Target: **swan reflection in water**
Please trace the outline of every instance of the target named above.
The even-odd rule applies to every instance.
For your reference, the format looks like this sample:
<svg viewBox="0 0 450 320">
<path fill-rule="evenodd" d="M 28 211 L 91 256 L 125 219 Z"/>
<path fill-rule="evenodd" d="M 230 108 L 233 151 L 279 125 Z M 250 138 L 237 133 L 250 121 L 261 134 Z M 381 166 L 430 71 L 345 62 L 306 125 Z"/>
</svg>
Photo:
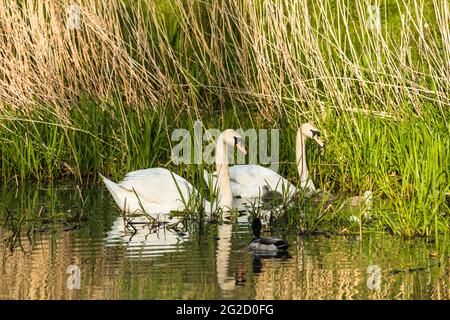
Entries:
<svg viewBox="0 0 450 320">
<path fill-rule="evenodd" d="M 126 248 L 127 252 L 126 256 L 129 258 L 144 259 L 153 259 L 166 253 L 184 250 L 184 246 L 179 245 L 189 239 L 189 235 L 180 231 L 184 229 L 178 218 L 174 218 L 158 225 L 151 224 L 149 220 L 146 216 L 136 216 L 129 219 L 125 219 L 121 216 L 116 219 L 106 237 L 106 241 L 105 245 L 108 247 L 122 246 Z"/>
<path fill-rule="evenodd" d="M 155 228 L 150 224 L 147 216 L 136 216 L 130 221 L 121 216 L 114 221 L 111 228 L 107 233 L 105 241 L 105 247 L 116 247 L 121 246 L 126 248 L 126 257 L 131 259 L 152 260 L 165 254 L 184 251 L 185 247 L 183 243 L 189 240 L 189 234 L 186 232 L 181 232 L 184 228 L 182 222 L 177 218 L 173 218 L 169 224 L 165 223 Z M 217 282 L 221 290 L 225 294 L 246 284 L 249 268 L 253 268 L 253 273 L 260 273 L 262 269 L 262 259 L 287 259 L 291 257 L 286 252 L 248 253 L 246 254 L 252 254 L 253 260 L 251 265 L 242 261 L 238 262 L 236 268 L 232 268 L 231 262 L 233 229 L 234 224 L 228 223 L 218 224 L 218 235 L 215 261 L 216 259 L 216 270 Z M 237 220 L 237 224 L 248 223 L 248 215 L 240 215 Z M 167 228 L 168 225 L 172 226 L 178 223 L 177 228 Z M 231 269 L 237 270 L 233 274 L 229 274 Z"/>
<path fill-rule="evenodd" d="M 111 228 L 107 233 L 105 240 L 105 246 L 110 247 L 124 246 L 127 250 L 126 257 L 140 259 L 152 259 L 165 253 L 185 250 L 182 244 L 189 239 L 189 233 L 183 231 L 185 229 L 180 217 L 173 217 L 163 214 L 158 217 L 162 222 L 154 225 L 146 215 L 138 215 L 126 218 L 123 215 L 116 218 Z M 247 221 L 245 216 L 240 216 L 237 222 Z M 232 205 L 236 208 L 240 207 L 239 200 Z M 224 256 L 231 248 L 231 244 L 229 249 L 225 249 Z M 231 242 L 231 228 L 228 232 L 230 233 L 229 238 Z"/>
</svg>

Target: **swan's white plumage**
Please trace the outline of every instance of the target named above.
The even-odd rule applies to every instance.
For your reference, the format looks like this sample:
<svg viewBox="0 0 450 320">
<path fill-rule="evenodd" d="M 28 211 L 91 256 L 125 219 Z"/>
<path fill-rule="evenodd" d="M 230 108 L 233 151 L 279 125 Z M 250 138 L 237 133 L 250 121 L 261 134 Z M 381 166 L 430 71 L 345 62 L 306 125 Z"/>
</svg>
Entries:
<svg viewBox="0 0 450 320">
<path fill-rule="evenodd" d="M 272 170 L 268 168 L 258 165 L 236 165 L 229 168 L 229 172 L 231 183 L 231 187 L 233 196 L 240 196 L 246 198 L 260 197 L 264 193 L 263 186 L 267 185 L 270 190 L 277 191 L 284 194 L 292 195 L 299 190 L 285 178 Z M 207 183 L 209 187 L 213 189 L 217 182 L 217 178 L 215 174 L 211 174 L 204 170 L 204 179 Z M 212 187 L 210 183 L 210 182 L 212 182 Z"/>
<path fill-rule="evenodd" d="M 132 213 L 138 211 L 142 211 L 139 200 L 146 213 L 167 213 L 171 211 L 180 211 L 185 209 L 185 205 L 182 200 L 181 194 L 186 202 L 195 190 L 191 184 L 184 178 L 163 168 L 151 168 L 131 172 L 126 175 L 123 180 L 117 184 L 102 176 L 104 182 L 114 199 L 119 208 L 123 211 Z"/>
</svg>

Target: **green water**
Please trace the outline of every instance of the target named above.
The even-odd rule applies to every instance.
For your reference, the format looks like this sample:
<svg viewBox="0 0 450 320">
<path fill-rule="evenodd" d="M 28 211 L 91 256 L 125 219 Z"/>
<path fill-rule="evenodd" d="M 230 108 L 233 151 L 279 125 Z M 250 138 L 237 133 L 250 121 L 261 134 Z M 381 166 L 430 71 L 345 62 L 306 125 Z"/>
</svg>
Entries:
<svg viewBox="0 0 450 320">
<path fill-rule="evenodd" d="M 40 186 L 32 184 L 18 188 L 14 186 L 0 186 L 0 299 L 450 299 L 450 275 L 447 258 L 439 259 L 435 256 L 436 243 L 426 239 L 403 240 L 386 234 L 363 235 L 362 241 L 358 236 L 322 236 L 298 237 L 294 230 L 286 236 L 291 245 L 287 254 L 275 256 L 255 256 L 246 249 L 252 238 L 247 216 L 240 217 L 238 223 L 221 225 L 207 223 L 201 228 L 196 225 L 180 226 L 178 231 L 161 229 L 157 231 L 151 229 L 145 224 L 135 223 L 134 228 L 126 227 L 120 213 L 106 190 L 95 186 L 81 189 L 71 186 Z M 142 217 L 134 222 L 143 221 Z"/>
</svg>

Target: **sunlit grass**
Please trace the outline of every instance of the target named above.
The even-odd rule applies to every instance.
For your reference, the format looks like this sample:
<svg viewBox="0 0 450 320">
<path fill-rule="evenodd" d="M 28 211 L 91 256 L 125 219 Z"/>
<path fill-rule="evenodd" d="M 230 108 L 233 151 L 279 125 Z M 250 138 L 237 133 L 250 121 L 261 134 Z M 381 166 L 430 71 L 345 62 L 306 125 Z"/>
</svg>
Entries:
<svg viewBox="0 0 450 320">
<path fill-rule="evenodd" d="M 386 202 L 390 205 L 375 207 L 371 221 L 363 221 L 364 227 L 385 230 L 404 236 L 432 236 L 439 231 L 448 231 L 450 159 L 449 91 L 450 31 L 448 1 L 387 1 L 380 3 L 380 29 L 367 27 L 369 1 L 350 2 L 341 0 L 331 2 L 247 0 L 214 2 L 173 0 L 169 1 L 81 1 L 81 30 L 68 30 L 65 23 L 67 1 L 0 1 L 0 98 L 0 164 L 2 180 L 19 184 L 31 179 L 41 181 L 68 178 L 89 182 L 95 180 L 97 171 L 119 179 L 128 171 L 157 166 L 167 167 L 192 182 L 203 195 L 207 195 L 202 177 L 203 166 L 187 165 L 175 166 L 170 159 L 170 134 L 174 128 L 192 129 L 195 120 L 200 119 L 206 128 L 281 128 L 280 173 L 298 185 L 294 152 L 296 128 L 303 122 L 312 122 L 322 131 L 327 148 L 322 158 L 313 147 L 308 146 L 308 163 L 315 185 L 336 194 L 359 195 L 368 189 L 376 193 L 375 202 Z M 289 209 L 284 223 L 310 229 L 330 225 L 357 233 L 360 226 L 349 225 L 347 214 L 334 211 L 305 213 L 304 219 L 298 219 L 298 211 Z"/>
</svg>

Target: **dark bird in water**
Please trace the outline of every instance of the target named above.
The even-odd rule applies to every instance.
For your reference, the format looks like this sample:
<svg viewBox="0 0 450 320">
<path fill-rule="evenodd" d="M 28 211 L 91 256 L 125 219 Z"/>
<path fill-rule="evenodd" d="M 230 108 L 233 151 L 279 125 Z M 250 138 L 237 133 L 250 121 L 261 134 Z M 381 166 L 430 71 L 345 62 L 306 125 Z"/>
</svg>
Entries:
<svg viewBox="0 0 450 320">
<path fill-rule="evenodd" d="M 262 226 L 260 218 L 254 218 L 252 225 L 252 230 L 255 237 L 248 246 L 248 250 L 255 252 L 280 251 L 284 251 L 288 249 L 289 243 L 285 240 L 278 238 L 269 237 L 265 238 L 260 238 L 260 234 Z"/>
<path fill-rule="evenodd" d="M 274 190 L 270 190 L 268 186 L 266 185 L 265 185 L 262 187 L 263 193 L 261 197 L 261 201 L 264 203 L 282 203 L 283 199 L 283 195 L 279 192 Z"/>
</svg>

